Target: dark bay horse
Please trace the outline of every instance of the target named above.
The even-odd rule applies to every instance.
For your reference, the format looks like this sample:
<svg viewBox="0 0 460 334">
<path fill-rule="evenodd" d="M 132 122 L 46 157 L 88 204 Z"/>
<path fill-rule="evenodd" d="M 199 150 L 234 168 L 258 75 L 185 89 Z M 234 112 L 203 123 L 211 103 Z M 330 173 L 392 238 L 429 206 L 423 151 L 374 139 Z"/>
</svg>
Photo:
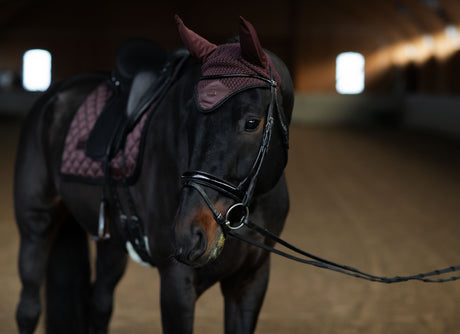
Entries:
<svg viewBox="0 0 460 334">
<path fill-rule="evenodd" d="M 141 234 L 146 241 L 144 249 L 148 254 L 148 262 L 158 268 L 161 282 L 161 303 L 162 325 L 165 333 L 191 333 L 193 329 L 194 309 L 197 298 L 212 285 L 219 282 L 225 302 L 225 333 L 250 333 L 254 331 L 269 279 L 269 253 L 233 238 L 227 232 L 243 235 L 268 244 L 272 243 L 250 231 L 243 223 L 248 220 L 279 235 L 282 230 L 289 207 L 288 193 L 283 171 L 287 161 L 287 133 L 293 105 L 293 88 L 288 70 L 280 59 L 262 48 L 252 24 L 241 18 L 239 40 L 227 44 L 216 46 L 190 30 L 176 17 L 180 35 L 190 55 L 148 120 L 142 147 L 141 167 L 135 182 L 126 186 L 139 219 L 143 222 Z M 77 110 L 87 96 L 101 84 L 101 75 L 79 77 L 55 86 L 38 101 L 25 120 L 20 139 L 15 168 L 15 209 L 20 235 L 19 267 L 22 289 L 16 317 L 20 333 L 33 333 L 41 312 L 40 288 L 47 279 L 47 328 L 49 333 L 107 333 L 112 310 L 114 289 L 124 272 L 127 261 L 126 236 L 123 230 L 118 200 L 126 204 L 126 198 L 116 200 L 114 193 L 124 193 L 119 185 L 114 185 L 107 199 L 109 223 L 103 227 L 110 237 L 98 239 L 94 282 L 90 282 L 88 251 L 88 234 L 100 236 L 101 195 L 107 185 L 79 182 L 62 176 L 62 159 L 67 134 Z"/>
</svg>

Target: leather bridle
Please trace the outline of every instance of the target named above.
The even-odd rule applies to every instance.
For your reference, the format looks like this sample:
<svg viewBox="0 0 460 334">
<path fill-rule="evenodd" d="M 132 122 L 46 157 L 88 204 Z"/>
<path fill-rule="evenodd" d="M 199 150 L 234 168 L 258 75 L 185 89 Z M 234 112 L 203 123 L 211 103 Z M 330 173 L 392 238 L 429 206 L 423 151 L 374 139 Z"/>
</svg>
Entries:
<svg viewBox="0 0 460 334">
<path fill-rule="evenodd" d="M 233 77 L 244 77 L 257 78 L 268 84 L 271 92 L 271 101 L 268 109 L 266 125 L 263 132 L 262 141 L 255 161 L 248 176 L 236 186 L 227 181 L 202 171 L 187 171 L 182 176 L 183 187 L 191 187 L 198 192 L 211 210 L 215 220 L 222 228 L 225 233 L 239 240 L 298 262 L 330 270 L 354 277 L 370 281 L 389 284 L 415 280 L 423 282 L 436 283 L 448 282 L 460 279 L 460 275 L 439 278 L 440 275 L 460 271 L 460 266 L 454 266 L 415 275 L 389 277 L 372 275 L 352 267 L 336 263 L 319 257 L 296 247 L 267 230 L 255 224 L 249 220 L 249 205 L 253 197 L 257 179 L 268 150 L 273 128 L 275 110 L 283 136 L 286 153 L 288 146 L 288 130 L 284 115 L 278 104 L 277 91 L 278 83 L 273 80 L 273 75 L 270 70 L 270 78 L 263 77 L 246 74 L 238 74 L 201 77 L 201 80 L 218 79 Z M 216 208 L 203 187 L 213 189 L 237 202 L 229 207 L 224 215 Z M 285 252 L 236 232 L 241 226 L 245 226 L 258 234 L 283 246 L 297 254 L 295 255 Z"/>
<path fill-rule="evenodd" d="M 285 149 L 287 155 L 287 147 L 288 137 L 287 126 L 283 112 L 279 107 L 277 96 L 278 83 L 273 78 L 273 74 L 270 68 L 270 78 L 249 74 L 232 74 L 222 75 L 202 76 L 199 80 L 211 80 L 243 77 L 261 80 L 265 85 L 256 87 L 266 87 L 270 89 L 270 103 L 268 109 L 260 147 L 249 174 L 237 186 L 225 180 L 203 171 L 187 171 L 181 177 L 183 186 L 195 189 L 201 196 L 211 211 L 216 222 L 223 227 L 224 231 L 239 229 L 248 222 L 249 212 L 249 206 L 252 200 L 260 171 L 268 150 L 273 130 L 275 118 L 275 112 L 284 136 Z M 227 197 L 232 199 L 237 202 L 229 207 L 224 216 L 215 206 L 208 196 L 203 187 L 215 190 Z"/>
</svg>

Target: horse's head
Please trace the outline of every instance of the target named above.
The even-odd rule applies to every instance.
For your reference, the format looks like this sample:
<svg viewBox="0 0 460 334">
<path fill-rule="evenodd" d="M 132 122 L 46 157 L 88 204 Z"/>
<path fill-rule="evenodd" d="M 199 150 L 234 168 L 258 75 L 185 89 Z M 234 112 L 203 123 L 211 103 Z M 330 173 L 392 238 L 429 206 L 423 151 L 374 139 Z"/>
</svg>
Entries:
<svg viewBox="0 0 460 334">
<path fill-rule="evenodd" d="M 274 55 L 263 50 L 253 26 L 241 17 L 239 42 L 216 46 L 190 30 L 176 17 L 181 37 L 191 54 L 201 61 L 201 77 L 196 85 L 192 111 L 194 116 L 189 118 L 188 144 L 190 152 L 186 170 L 182 177 L 183 186 L 175 223 L 175 238 L 178 260 L 197 267 L 217 258 L 224 246 L 226 231 L 240 227 L 248 218 L 254 196 L 270 191 L 279 181 L 287 161 L 288 131 L 293 102 L 293 90 L 290 75 L 284 64 Z"/>
</svg>

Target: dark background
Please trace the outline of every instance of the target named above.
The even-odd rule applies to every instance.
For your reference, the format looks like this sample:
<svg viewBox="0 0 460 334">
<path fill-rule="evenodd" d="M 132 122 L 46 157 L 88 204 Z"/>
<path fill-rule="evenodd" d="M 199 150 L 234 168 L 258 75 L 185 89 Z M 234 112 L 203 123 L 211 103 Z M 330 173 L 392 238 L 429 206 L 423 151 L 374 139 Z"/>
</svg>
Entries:
<svg viewBox="0 0 460 334">
<path fill-rule="evenodd" d="M 221 43 L 237 34 L 238 16 L 242 15 L 256 27 L 263 45 L 277 54 L 287 63 L 294 77 L 297 90 L 301 92 L 334 92 L 335 57 L 342 51 L 359 51 L 366 57 L 366 93 L 390 93 L 405 91 L 426 93 L 459 94 L 460 86 L 457 74 L 460 67 L 458 46 L 450 46 L 444 35 L 446 25 L 457 25 L 460 20 L 460 2 L 456 0 L 385 0 L 367 1 L 315 0 L 305 1 L 297 0 L 275 1 L 270 0 L 234 1 L 122 1 L 81 0 L 76 1 L 38 0 L 1 0 L 0 5 L 0 68 L 20 72 L 22 54 L 29 48 L 45 48 L 53 54 L 53 79 L 58 80 L 73 74 L 99 69 L 111 69 L 116 49 L 121 42 L 132 37 L 148 37 L 169 50 L 180 44 L 173 17 L 175 13 L 179 14 L 187 25 L 214 43 Z M 424 46 L 419 39 L 427 35 L 434 36 L 434 45 Z M 407 55 L 404 49 L 408 45 L 416 45 L 416 55 Z"/>
</svg>

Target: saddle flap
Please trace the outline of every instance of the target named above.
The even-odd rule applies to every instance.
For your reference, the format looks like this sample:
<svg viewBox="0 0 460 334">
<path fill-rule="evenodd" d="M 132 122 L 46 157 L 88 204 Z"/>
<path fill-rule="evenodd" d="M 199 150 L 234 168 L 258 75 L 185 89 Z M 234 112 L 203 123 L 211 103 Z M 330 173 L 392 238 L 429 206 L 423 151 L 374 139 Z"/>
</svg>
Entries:
<svg viewBox="0 0 460 334">
<path fill-rule="evenodd" d="M 141 107 L 140 103 L 142 98 L 147 92 L 152 84 L 158 80 L 158 76 L 157 73 L 150 71 L 142 71 L 135 76 L 133 80 L 128 98 L 126 110 L 127 117 L 130 118 L 135 112 L 135 110 Z"/>
<path fill-rule="evenodd" d="M 89 135 L 86 145 L 85 155 L 96 161 L 103 161 L 112 158 L 118 149 L 123 139 L 124 132 L 123 127 L 127 120 L 127 116 L 123 109 L 126 104 L 124 97 L 114 94 L 109 100 L 100 115 L 97 119 L 95 124 Z"/>
</svg>

